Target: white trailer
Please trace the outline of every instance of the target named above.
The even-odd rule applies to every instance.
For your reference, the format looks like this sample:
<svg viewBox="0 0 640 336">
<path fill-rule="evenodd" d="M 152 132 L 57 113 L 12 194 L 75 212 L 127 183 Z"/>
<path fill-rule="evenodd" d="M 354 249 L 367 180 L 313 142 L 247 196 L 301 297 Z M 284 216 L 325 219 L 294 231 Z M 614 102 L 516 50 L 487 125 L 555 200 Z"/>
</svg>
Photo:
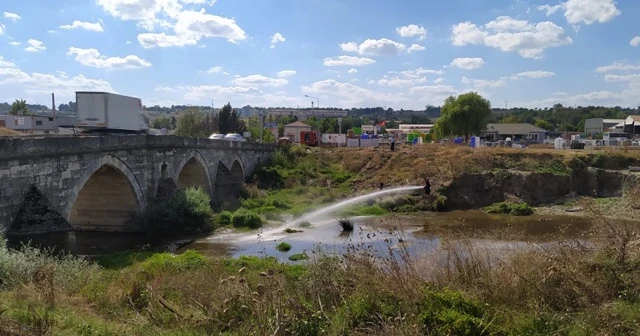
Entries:
<svg viewBox="0 0 640 336">
<path fill-rule="evenodd" d="M 90 131 L 137 132 L 146 132 L 148 128 L 145 124 L 142 118 L 142 104 L 139 98 L 127 96 L 104 92 L 93 92 L 83 91 L 81 92 L 76 92 L 77 123 L 78 127 Z"/>
</svg>

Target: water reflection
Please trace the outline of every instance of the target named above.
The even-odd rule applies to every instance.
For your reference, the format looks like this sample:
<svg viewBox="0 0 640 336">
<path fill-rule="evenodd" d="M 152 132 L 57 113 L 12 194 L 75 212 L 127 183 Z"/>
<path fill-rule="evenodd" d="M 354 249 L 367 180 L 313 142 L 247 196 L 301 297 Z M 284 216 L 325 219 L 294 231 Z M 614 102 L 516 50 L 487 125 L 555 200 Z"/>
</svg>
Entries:
<svg viewBox="0 0 640 336">
<path fill-rule="evenodd" d="M 400 250 L 412 253 L 428 253 L 439 247 L 443 240 L 448 241 L 462 239 L 496 250 L 506 247 L 523 246 L 569 239 L 588 239 L 587 235 L 593 226 L 591 220 L 573 216 L 539 216 L 517 217 L 489 215 L 479 211 L 455 211 L 446 213 L 425 213 L 376 217 L 356 217 L 351 219 L 355 224 L 355 231 L 349 234 L 342 232 L 336 219 L 317 222 L 307 228 L 296 228 L 300 232 L 286 233 L 283 226 L 270 226 L 260 232 L 240 233 L 227 230 L 205 237 L 178 237 L 161 240 L 141 234 L 123 233 L 72 232 L 9 238 L 10 247 L 15 247 L 26 241 L 31 241 L 32 245 L 67 251 L 77 255 L 101 255 L 127 250 L 166 250 L 171 242 L 179 239 L 188 244 L 177 250 L 195 249 L 209 256 L 239 256 L 244 255 L 273 256 L 284 262 L 293 254 L 322 250 L 326 253 L 342 255 L 350 250 L 358 249 L 389 256 Z M 283 240 L 292 245 L 292 249 L 286 253 L 276 250 L 275 246 Z"/>
</svg>

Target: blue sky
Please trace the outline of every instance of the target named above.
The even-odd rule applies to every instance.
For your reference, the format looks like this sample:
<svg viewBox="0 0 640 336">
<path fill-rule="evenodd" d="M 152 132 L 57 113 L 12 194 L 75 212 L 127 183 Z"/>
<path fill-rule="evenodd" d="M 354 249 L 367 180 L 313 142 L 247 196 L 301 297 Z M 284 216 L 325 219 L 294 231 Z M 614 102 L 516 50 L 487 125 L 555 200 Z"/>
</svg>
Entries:
<svg viewBox="0 0 640 336">
<path fill-rule="evenodd" d="M 0 101 L 26 100 L 31 103 L 50 104 L 50 93 L 55 92 L 58 103 L 73 100 L 76 90 L 110 91 L 142 98 L 145 105 L 198 104 L 220 106 L 229 101 L 235 106 L 310 106 L 312 100 L 304 95 L 320 98 L 321 107 L 355 107 L 378 106 L 421 110 L 426 105 L 441 105 L 446 96 L 477 90 L 497 106 L 547 107 L 557 103 L 568 105 L 640 106 L 640 25 L 636 22 L 640 1 L 576 0 L 557 2 L 550 0 L 452 0 L 448 1 L 386 0 L 72 0 L 62 1 L 28 0 L 0 2 Z"/>
</svg>

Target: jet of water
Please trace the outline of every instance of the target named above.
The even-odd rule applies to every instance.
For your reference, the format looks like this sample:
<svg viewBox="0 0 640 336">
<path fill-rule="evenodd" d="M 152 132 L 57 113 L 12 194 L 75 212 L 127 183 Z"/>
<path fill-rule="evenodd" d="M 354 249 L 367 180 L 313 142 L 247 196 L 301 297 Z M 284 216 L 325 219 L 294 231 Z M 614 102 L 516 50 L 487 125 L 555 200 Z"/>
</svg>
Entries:
<svg viewBox="0 0 640 336">
<path fill-rule="evenodd" d="M 423 188 L 421 186 L 407 186 L 382 190 L 367 194 L 350 198 L 314 211 L 288 223 L 284 227 L 284 228 L 296 226 L 304 222 L 311 222 L 320 218 L 337 210 L 372 199 L 382 195 L 406 192 Z"/>
</svg>

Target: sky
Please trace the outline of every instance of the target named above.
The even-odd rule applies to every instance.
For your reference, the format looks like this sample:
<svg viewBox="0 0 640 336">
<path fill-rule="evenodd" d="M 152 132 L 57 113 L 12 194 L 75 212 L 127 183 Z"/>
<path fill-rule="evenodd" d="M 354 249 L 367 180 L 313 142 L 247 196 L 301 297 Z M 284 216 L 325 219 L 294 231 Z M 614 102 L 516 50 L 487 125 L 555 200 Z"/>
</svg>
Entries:
<svg viewBox="0 0 640 336">
<path fill-rule="evenodd" d="M 395 109 L 423 109 L 428 105 L 440 106 L 448 96 L 475 91 L 489 99 L 494 107 L 548 107 L 558 103 L 571 106 L 597 105 L 635 107 L 640 106 L 640 26 L 637 22 L 640 5 L 638 0 L 568 0 L 564 2 L 549 0 L 454 0 L 442 1 L 396 0 L 24 0 L 0 2 L 0 102 L 26 98 L 28 103 L 51 105 L 51 93 L 55 93 L 57 103 L 74 101 L 76 91 L 104 91 L 140 97 L 145 105 L 211 105 L 219 107 L 228 102 L 237 107 L 248 105 L 267 107 L 310 107 L 312 102 L 321 107 L 391 107 Z"/>
</svg>

